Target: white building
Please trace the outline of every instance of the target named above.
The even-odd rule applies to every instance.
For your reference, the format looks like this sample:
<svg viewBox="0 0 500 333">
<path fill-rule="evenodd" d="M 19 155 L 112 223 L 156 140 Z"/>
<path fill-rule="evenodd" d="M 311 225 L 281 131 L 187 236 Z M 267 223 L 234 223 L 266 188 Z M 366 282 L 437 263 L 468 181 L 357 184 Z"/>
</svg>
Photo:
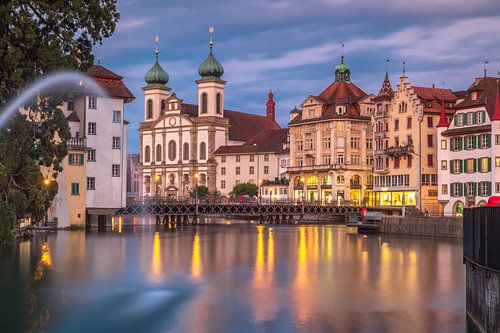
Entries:
<svg viewBox="0 0 500 333">
<path fill-rule="evenodd" d="M 90 94 L 83 88 L 76 89 L 73 98 L 62 106 L 63 111 L 69 123 L 72 137 L 68 143 L 69 153 L 63 162 L 64 170 L 58 176 L 59 191 L 53 202 L 50 212 L 51 217 L 57 217 L 59 227 L 80 226 L 87 224 L 106 223 L 107 216 L 114 214 L 118 208 L 124 207 L 126 203 L 127 138 L 128 122 L 124 120 L 125 110 L 125 103 L 132 101 L 135 97 L 124 84 L 122 77 L 101 66 L 97 65 L 90 68 L 87 74 L 99 84 L 108 95 L 103 97 Z"/>
<path fill-rule="evenodd" d="M 143 177 L 142 192 L 144 196 L 152 196 L 187 197 L 196 185 L 206 185 L 210 192 L 217 191 L 217 162 L 213 153 L 221 146 L 240 145 L 262 130 L 279 128 L 275 121 L 262 116 L 224 109 L 225 81 L 221 79 L 224 69 L 214 56 L 212 48 L 213 44 L 211 38 L 209 55 L 198 69 L 201 78 L 196 81 L 198 92 L 198 104 L 188 104 L 174 94 L 167 85 L 169 77 L 158 62 L 158 51 L 156 51 L 156 60 L 154 66 L 145 74 L 146 87 L 143 88 L 145 101 L 144 120 L 140 125 L 140 158 Z"/>
<path fill-rule="evenodd" d="M 496 78 L 489 77 L 477 78 L 467 91 L 464 101 L 457 105 L 457 111 L 454 115 L 452 120 L 448 119 L 442 110 L 438 128 L 438 159 L 440 171 L 438 181 L 439 188 L 438 199 L 444 210 L 444 215 L 462 216 L 463 208 L 485 205 L 492 194 L 500 195 L 500 111 L 499 84 Z"/>
</svg>

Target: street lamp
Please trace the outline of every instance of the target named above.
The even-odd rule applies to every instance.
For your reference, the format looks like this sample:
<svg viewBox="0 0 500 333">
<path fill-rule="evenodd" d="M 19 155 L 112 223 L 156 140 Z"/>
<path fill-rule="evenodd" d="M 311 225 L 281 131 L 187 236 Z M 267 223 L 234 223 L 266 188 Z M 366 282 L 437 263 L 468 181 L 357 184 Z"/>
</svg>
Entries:
<svg viewBox="0 0 500 333">
<path fill-rule="evenodd" d="M 47 176 L 43 181 L 43 185 L 45 188 L 46 196 L 48 201 L 48 190 L 51 182 L 49 178 Z M 45 214 L 45 226 L 47 226 L 48 220 L 48 208 L 50 207 L 46 207 Z"/>
<path fill-rule="evenodd" d="M 258 189 L 259 199 L 259 203 L 261 203 L 262 193 L 261 188 L 263 181 L 262 179 L 258 179 Z"/>
<path fill-rule="evenodd" d="M 302 213 L 302 217 L 304 214 L 304 209 L 305 193 L 305 179 L 306 178 L 302 177 L 300 179 L 303 185 L 302 201 L 302 205 L 301 209 Z"/>
<path fill-rule="evenodd" d="M 199 173 L 195 173 L 194 177 L 196 181 L 195 184 L 195 212 L 196 220 L 198 217 L 198 185 Z"/>
<path fill-rule="evenodd" d="M 155 182 L 156 194 L 157 196 L 160 195 L 161 189 L 161 176 L 157 174 L 155 176 Z"/>
</svg>

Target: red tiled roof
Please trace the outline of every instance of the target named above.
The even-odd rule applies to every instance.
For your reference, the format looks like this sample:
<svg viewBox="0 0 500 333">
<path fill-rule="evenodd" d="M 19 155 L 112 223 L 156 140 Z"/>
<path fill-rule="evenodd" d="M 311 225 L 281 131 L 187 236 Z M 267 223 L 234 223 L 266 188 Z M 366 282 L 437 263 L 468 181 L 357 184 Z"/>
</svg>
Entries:
<svg viewBox="0 0 500 333">
<path fill-rule="evenodd" d="M 447 130 L 442 133 L 443 137 L 444 136 L 465 135 L 482 133 L 491 131 L 491 125 L 478 125 L 480 126 L 461 127 Z"/>
<path fill-rule="evenodd" d="M 280 127 L 278 124 L 264 116 L 263 116 L 224 109 L 224 118 L 229 119 L 229 140 L 242 141 L 246 141 L 259 132 L 266 129 L 279 129 Z M 198 117 L 198 105 L 182 103 L 181 108 L 181 113 L 189 116 L 190 117 Z"/>
<path fill-rule="evenodd" d="M 67 121 L 76 122 L 80 122 L 80 120 L 76 112 L 74 111 L 71 113 L 66 117 Z"/>
<path fill-rule="evenodd" d="M 349 82 L 340 81 L 333 83 L 322 92 L 320 93 L 318 97 L 330 104 L 343 103 L 353 103 L 367 96 L 367 94 L 353 83 Z"/>
<path fill-rule="evenodd" d="M 131 100 L 135 99 L 135 97 L 123 82 L 123 78 L 117 74 L 99 65 L 95 65 L 90 68 L 86 73 L 97 82 L 110 96 L 123 98 L 127 100 Z"/>
<path fill-rule="evenodd" d="M 495 105 L 494 112 L 491 118 L 492 121 L 495 121 L 500 120 L 500 94 L 497 90 L 497 92 L 495 100 Z"/>
<path fill-rule="evenodd" d="M 288 133 L 288 129 L 265 129 L 260 132 L 241 145 L 235 145 L 221 146 L 213 153 L 217 155 L 234 154 L 268 153 L 285 153 L 290 150 L 286 147 Z"/>
<path fill-rule="evenodd" d="M 419 87 L 421 86 L 411 86 L 419 98 L 427 100 L 444 100 L 449 102 L 453 102 L 457 100 L 457 96 L 449 89 L 445 88 Z"/>
<path fill-rule="evenodd" d="M 498 82 L 497 78 L 491 77 L 482 77 L 484 78 L 476 79 L 475 82 L 467 89 L 468 93 L 464 101 L 457 105 L 457 108 L 464 109 L 464 108 L 480 106 L 485 105 L 490 119 L 492 118 L 495 112 L 495 103 L 497 92 L 500 87 L 500 82 Z M 471 100 L 470 92 L 472 92 L 476 91 L 480 94 L 476 100 Z"/>
</svg>

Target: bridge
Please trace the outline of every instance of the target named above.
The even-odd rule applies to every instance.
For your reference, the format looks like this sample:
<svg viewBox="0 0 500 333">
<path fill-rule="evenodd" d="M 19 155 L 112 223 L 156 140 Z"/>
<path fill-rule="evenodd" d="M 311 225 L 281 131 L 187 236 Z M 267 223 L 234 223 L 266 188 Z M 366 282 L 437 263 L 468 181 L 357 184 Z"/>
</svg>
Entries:
<svg viewBox="0 0 500 333">
<path fill-rule="evenodd" d="M 198 223 L 199 216 L 216 217 L 251 217 L 258 218 L 259 223 L 300 223 L 305 215 L 314 215 L 341 216 L 359 214 L 361 210 L 359 206 L 313 203 L 273 202 L 227 202 L 189 201 L 182 201 L 163 199 L 150 199 L 131 202 L 125 207 L 118 210 L 116 214 L 122 216 L 156 216 L 156 224 L 165 224 L 170 223 L 181 224 Z"/>
</svg>

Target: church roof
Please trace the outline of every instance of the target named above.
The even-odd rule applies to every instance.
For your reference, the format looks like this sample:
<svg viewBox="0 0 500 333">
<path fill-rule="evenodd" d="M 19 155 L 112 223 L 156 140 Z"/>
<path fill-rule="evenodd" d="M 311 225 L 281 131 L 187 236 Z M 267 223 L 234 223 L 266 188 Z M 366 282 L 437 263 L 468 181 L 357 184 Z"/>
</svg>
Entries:
<svg viewBox="0 0 500 333">
<path fill-rule="evenodd" d="M 126 86 L 123 82 L 123 77 L 100 65 L 93 65 L 87 72 L 88 76 L 92 78 L 106 91 L 109 96 L 122 98 L 128 101 L 135 99 L 135 97 L 132 93 Z"/>
<path fill-rule="evenodd" d="M 286 147 L 288 136 L 288 129 L 275 128 L 271 129 L 266 129 L 261 131 L 252 137 L 242 145 L 233 145 L 221 146 L 213 153 L 217 155 L 238 154 L 270 153 L 276 153 L 280 154 L 289 152 L 289 148 Z"/>
</svg>

